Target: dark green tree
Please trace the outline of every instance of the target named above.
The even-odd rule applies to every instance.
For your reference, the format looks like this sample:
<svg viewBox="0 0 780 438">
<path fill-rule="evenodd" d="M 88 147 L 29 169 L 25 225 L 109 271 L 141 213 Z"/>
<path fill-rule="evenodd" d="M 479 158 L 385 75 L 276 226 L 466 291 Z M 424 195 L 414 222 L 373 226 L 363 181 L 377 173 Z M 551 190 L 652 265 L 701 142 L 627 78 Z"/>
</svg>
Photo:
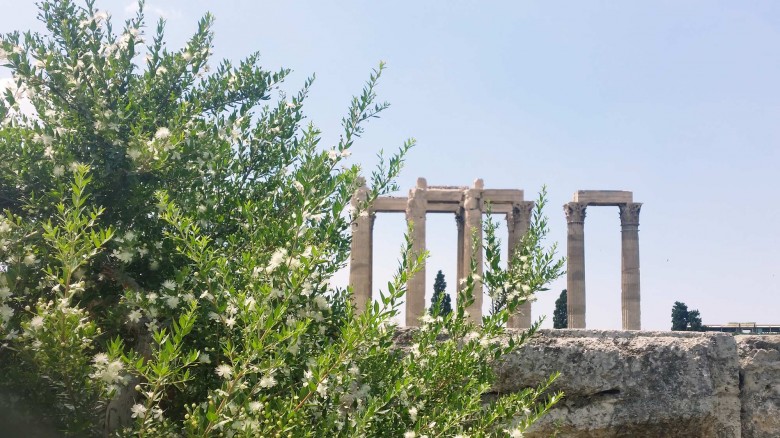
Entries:
<svg viewBox="0 0 780 438">
<path fill-rule="evenodd" d="M 675 302 L 672 311 L 672 331 L 704 331 L 704 327 L 701 318 L 699 310 L 688 310 L 687 305 L 680 302 Z"/>
<path fill-rule="evenodd" d="M 672 324 L 671 331 L 685 331 L 688 326 L 688 310 L 687 305 L 681 302 L 675 302 L 672 311 Z"/>
<path fill-rule="evenodd" d="M 553 318 L 554 329 L 564 329 L 568 327 L 567 299 L 567 289 L 563 289 L 559 297 L 555 303 L 555 308 Z"/>
<path fill-rule="evenodd" d="M 440 307 L 438 315 L 445 316 L 452 312 L 450 295 L 445 292 L 447 286 L 444 275 L 441 270 L 439 270 L 434 283 L 434 293 L 432 297 L 432 303 L 428 313 L 433 314 L 437 302 Z"/>
<path fill-rule="evenodd" d="M 690 310 L 688 313 L 688 331 L 704 331 L 704 327 L 701 318 L 699 310 Z"/>
</svg>

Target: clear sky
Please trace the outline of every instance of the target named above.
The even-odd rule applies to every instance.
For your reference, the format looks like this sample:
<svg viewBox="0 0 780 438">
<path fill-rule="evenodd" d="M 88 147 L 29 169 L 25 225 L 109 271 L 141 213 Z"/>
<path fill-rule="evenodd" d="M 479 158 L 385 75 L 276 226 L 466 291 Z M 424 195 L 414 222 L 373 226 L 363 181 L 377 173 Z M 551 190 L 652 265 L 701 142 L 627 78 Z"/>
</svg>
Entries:
<svg viewBox="0 0 780 438">
<path fill-rule="evenodd" d="M 334 142 L 351 96 L 359 91 L 372 68 L 384 59 L 389 67 L 380 85 L 380 97 L 393 104 L 380 120 L 372 122 L 351 158 L 371 169 L 378 149 L 394 150 L 408 137 L 418 138 L 399 182 L 405 193 L 421 175 L 432 185 L 466 185 L 482 177 L 487 188 L 521 188 L 530 200 L 544 183 L 548 186 L 551 238 L 566 255 L 566 225 L 562 207 L 577 189 L 630 190 L 643 207 L 640 219 L 642 326 L 646 329 L 669 329 L 672 303 L 679 300 L 701 311 L 705 325 L 736 321 L 780 324 L 780 175 L 780 3 L 769 1 L 542 2 L 410 1 L 377 2 L 152 0 L 146 3 L 150 18 L 166 17 L 170 47 L 178 47 L 195 30 L 197 19 L 208 10 L 216 16 L 216 57 L 236 60 L 257 50 L 268 68 L 290 67 L 294 70 L 286 89 L 295 91 L 309 74 L 318 74 L 306 113 L 324 132 L 325 145 Z M 590 207 L 585 221 L 587 325 L 592 328 L 620 328 L 620 231 L 617 208 Z M 452 290 L 455 283 L 455 222 L 450 215 L 428 215 L 429 289 L 437 269 L 443 269 Z M 403 217 L 380 215 L 375 228 L 375 286 L 386 282 L 395 265 L 403 227 Z M 0 32 L 38 28 L 33 2 L 0 0 Z M 566 284 L 563 277 L 534 304 L 534 316 L 553 314 L 554 300 Z M 97 1 L 98 7 L 121 19 L 131 15 L 130 1 Z M 335 280 L 346 283 L 344 273 Z"/>
</svg>

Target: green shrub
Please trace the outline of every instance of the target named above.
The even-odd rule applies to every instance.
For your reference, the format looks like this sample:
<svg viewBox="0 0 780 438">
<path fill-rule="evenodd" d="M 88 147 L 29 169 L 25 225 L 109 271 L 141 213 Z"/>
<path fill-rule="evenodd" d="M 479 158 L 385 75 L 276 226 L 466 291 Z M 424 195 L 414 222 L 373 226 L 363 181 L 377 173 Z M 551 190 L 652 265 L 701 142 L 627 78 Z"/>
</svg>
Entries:
<svg viewBox="0 0 780 438">
<path fill-rule="evenodd" d="M 500 287 L 506 304 L 476 324 L 463 311 L 472 300 L 473 276 L 467 279 L 452 313 L 427 315 L 407 354 L 393 347 L 393 322 L 408 279 L 425 259 L 412 257 L 407 239 L 396 274 L 379 301 L 362 310 L 351 307 L 350 291 L 330 286 L 329 279 L 347 263 L 350 219 L 367 206 L 349 212 L 349 199 L 358 185 L 359 167 L 343 164 L 365 124 L 388 106 L 376 101 L 375 88 L 384 68 L 381 64 L 349 107 L 338 144 L 324 148 L 315 125 L 302 126 L 302 107 L 313 79 L 292 96 L 279 90 L 289 70 L 270 72 L 260 67 L 256 53 L 236 65 L 224 60 L 210 72 L 212 16 L 206 15 L 183 49 L 172 51 L 164 46 L 164 22 L 146 37 L 142 1 L 137 16 L 114 30 L 110 16 L 92 5 L 53 0 L 41 2 L 39 15 L 48 32 L 2 35 L 0 56 L 16 82 L 0 102 L 0 200 L 5 215 L 0 223 L 0 258 L 8 269 L 0 274 L 0 389 L 19 395 L 27 406 L 37 406 L 37 416 L 71 436 L 97 436 L 114 433 L 124 436 L 517 436 L 561 396 L 543 394 L 551 382 L 488 402 L 482 399 L 494 379 L 490 363 L 515 349 L 537 326 L 505 343 L 497 342 L 510 313 L 559 273 L 547 268 L 552 257 L 533 239 L 526 241 L 523 268 L 503 272 L 489 254 L 486 287 L 493 296 Z M 372 171 L 370 200 L 395 189 L 394 183 L 412 139 Z M 485 238 L 497 248 L 493 225 L 487 224 Z M 24 100 L 35 110 L 22 111 Z M 535 230 L 547 231 L 542 220 Z"/>
</svg>

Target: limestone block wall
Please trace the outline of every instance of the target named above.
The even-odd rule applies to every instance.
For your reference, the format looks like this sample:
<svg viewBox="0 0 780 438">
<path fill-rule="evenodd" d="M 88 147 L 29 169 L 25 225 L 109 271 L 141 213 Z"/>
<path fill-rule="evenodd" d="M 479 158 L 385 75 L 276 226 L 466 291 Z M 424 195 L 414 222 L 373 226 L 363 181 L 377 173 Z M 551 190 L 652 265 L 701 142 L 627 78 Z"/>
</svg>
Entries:
<svg viewBox="0 0 780 438">
<path fill-rule="evenodd" d="M 741 391 L 740 395 L 742 411 L 741 416 L 743 438 L 774 437 L 780 437 L 780 336 L 736 336 L 740 360 L 740 383 Z"/>
<path fill-rule="evenodd" d="M 496 365 L 497 379 L 493 392 L 508 393 L 539 384 L 555 371 L 562 372 L 554 387 L 565 392 L 565 398 L 525 436 L 534 438 L 551 436 L 585 438 L 627 437 L 724 438 L 780 438 L 780 336 L 733 336 L 729 334 L 713 333 L 580 330 L 542 330 L 516 353 Z M 402 348 L 409 345 L 413 328 L 400 328 L 396 342 Z"/>
</svg>

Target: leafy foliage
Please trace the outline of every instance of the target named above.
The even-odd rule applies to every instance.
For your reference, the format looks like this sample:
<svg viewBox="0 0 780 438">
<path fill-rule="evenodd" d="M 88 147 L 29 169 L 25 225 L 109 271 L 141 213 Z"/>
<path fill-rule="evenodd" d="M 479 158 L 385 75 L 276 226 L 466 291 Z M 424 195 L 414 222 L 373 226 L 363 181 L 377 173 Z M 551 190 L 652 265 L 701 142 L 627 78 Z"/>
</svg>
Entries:
<svg viewBox="0 0 780 438">
<path fill-rule="evenodd" d="M 539 245 L 546 229 L 542 192 L 530 233 L 509 269 L 500 269 L 495 224 L 486 224 L 488 292 L 502 303 L 481 321 L 471 321 L 464 309 L 473 301 L 474 277 L 469 275 L 452 312 L 444 315 L 441 306 L 426 316 L 409 352 L 393 347 L 394 323 L 408 277 L 419 269 L 425 256 L 411 257 L 411 242 L 407 238 L 396 275 L 378 301 L 356 310 L 349 299 L 352 291 L 330 286 L 329 279 L 347 263 L 350 222 L 378 196 L 391 190 L 413 140 L 409 140 L 371 172 L 369 201 L 350 212 L 349 201 L 358 184 L 360 168 L 345 162 L 367 122 L 389 106 L 377 101 L 375 90 L 385 65 L 380 64 L 348 108 L 339 142 L 329 147 L 320 144 L 320 131 L 312 124 L 303 125 L 303 108 L 313 77 L 292 95 L 280 89 L 290 70 L 267 71 L 255 53 L 236 64 L 224 60 L 211 70 L 213 17 L 206 15 L 183 49 L 167 49 L 162 20 L 147 41 L 142 1 L 137 14 L 115 31 L 109 14 L 96 9 L 93 2 L 41 1 L 39 18 L 46 26 L 46 34 L 12 32 L 1 37 L 0 56 L 16 82 L 0 102 L 0 259 L 9 267 L 0 276 L 0 387 L 38 406 L 43 419 L 70 436 L 101 436 L 105 425 L 121 436 L 284 436 L 517 435 L 548 410 L 561 394 L 548 394 L 550 380 L 533 389 L 484 401 L 494 379 L 490 363 L 515 350 L 537 327 L 500 343 L 509 314 L 558 274 L 561 266 Z"/>
</svg>

